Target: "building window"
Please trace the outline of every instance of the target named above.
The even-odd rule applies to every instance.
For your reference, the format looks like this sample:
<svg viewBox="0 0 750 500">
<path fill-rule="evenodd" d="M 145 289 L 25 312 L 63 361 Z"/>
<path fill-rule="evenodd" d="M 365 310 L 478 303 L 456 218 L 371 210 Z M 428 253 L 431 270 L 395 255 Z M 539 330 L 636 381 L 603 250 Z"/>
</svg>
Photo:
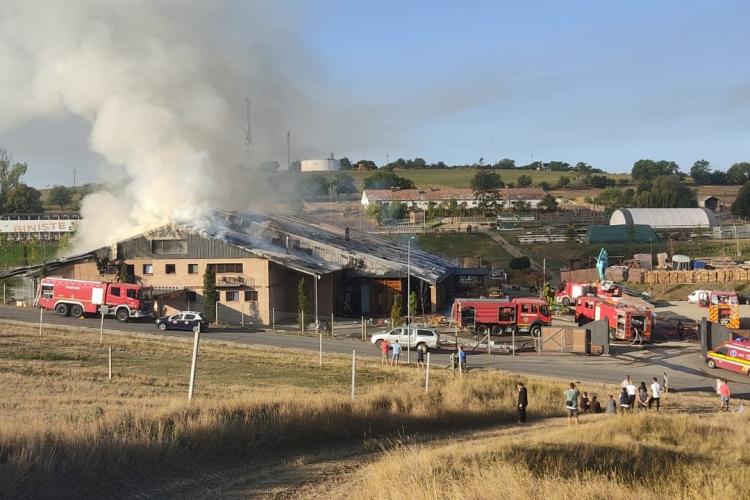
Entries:
<svg viewBox="0 0 750 500">
<path fill-rule="evenodd" d="M 143 274 L 146 275 L 152 275 L 153 273 L 153 264 L 143 264 Z"/>
<path fill-rule="evenodd" d="M 198 264 L 188 264 L 188 274 L 198 274 Z"/>
<path fill-rule="evenodd" d="M 172 274 L 176 274 L 176 265 L 174 264 L 166 264 L 165 267 L 165 273 L 169 275 Z"/>
<path fill-rule="evenodd" d="M 258 295 L 257 291 L 253 290 L 247 290 L 245 291 L 244 292 L 244 300 L 247 301 L 257 301 L 258 299 Z"/>
<path fill-rule="evenodd" d="M 152 240 L 152 253 L 157 254 L 187 254 L 187 240 Z"/>
<path fill-rule="evenodd" d="M 243 273 L 243 263 L 223 263 L 221 264 L 211 264 L 217 274 L 228 273 Z"/>
<path fill-rule="evenodd" d="M 226 302 L 239 301 L 240 293 L 239 291 L 227 291 L 225 297 Z"/>
</svg>

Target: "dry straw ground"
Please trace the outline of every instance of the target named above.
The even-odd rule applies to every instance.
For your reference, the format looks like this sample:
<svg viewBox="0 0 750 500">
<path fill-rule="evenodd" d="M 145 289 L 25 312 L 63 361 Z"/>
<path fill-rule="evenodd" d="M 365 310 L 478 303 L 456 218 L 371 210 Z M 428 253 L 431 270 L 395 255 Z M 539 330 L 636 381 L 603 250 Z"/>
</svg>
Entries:
<svg viewBox="0 0 750 500">
<path fill-rule="evenodd" d="M 0 491 L 8 497 L 195 496 L 224 496 L 227 474 L 217 476 L 215 471 L 240 471 L 237 464 L 255 464 L 258 471 L 310 449 L 322 453 L 355 447 L 362 460 L 341 475 L 298 474 L 279 496 L 354 496 L 359 498 L 510 497 L 603 497 L 652 494 L 705 493 L 707 488 L 722 487 L 720 491 L 747 494 L 747 490 L 720 481 L 730 463 L 739 474 L 748 473 L 746 430 L 735 436 L 730 427 L 747 427 L 747 420 L 732 420 L 738 416 L 656 415 L 595 420 L 592 415 L 580 428 L 566 430 L 560 418 L 563 382 L 524 377 L 532 399 L 533 426 L 521 430 L 513 426 L 516 375 L 473 371 L 461 379 L 443 370 L 432 371 L 430 392 L 424 394 L 422 373 L 415 369 L 382 367 L 376 362 L 361 360 L 358 365 L 358 394 L 354 402 L 349 398 L 350 359 L 331 357 L 319 368 L 316 355 L 291 351 L 273 351 L 207 343 L 201 347 L 196 398 L 191 406 L 186 400 L 191 345 L 175 339 L 112 337 L 102 345 L 90 334 L 56 331 L 39 338 L 33 328 L 5 328 L 0 323 L 0 381 L 5 393 L 0 405 Z M 715 403 L 702 396 L 669 396 L 670 408 L 712 412 Z M 260 495 L 252 475 L 247 475 L 236 496 Z M 480 434 L 458 446 L 446 443 L 447 435 L 461 435 L 473 429 Z M 113 345 L 115 378 L 107 381 L 106 345 Z M 604 396 L 609 388 L 601 386 L 587 388 Z M 182 480 L 183 488 L 169 489 Z"/>
</svg>

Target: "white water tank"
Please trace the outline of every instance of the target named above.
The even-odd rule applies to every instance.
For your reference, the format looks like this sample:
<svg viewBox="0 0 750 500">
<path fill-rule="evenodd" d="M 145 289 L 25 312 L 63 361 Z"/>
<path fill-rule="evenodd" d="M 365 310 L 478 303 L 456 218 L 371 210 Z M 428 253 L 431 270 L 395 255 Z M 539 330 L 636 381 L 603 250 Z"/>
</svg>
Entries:
<svg viewBox="0 0 750 500">
<path fill-rule="evenodd" d="M 301 160 L 301 172 L 326 171 L 339 171 L 341 168 L 339 160 L 331 158 L 327 159 L 319 159 Z"/>
</svg>

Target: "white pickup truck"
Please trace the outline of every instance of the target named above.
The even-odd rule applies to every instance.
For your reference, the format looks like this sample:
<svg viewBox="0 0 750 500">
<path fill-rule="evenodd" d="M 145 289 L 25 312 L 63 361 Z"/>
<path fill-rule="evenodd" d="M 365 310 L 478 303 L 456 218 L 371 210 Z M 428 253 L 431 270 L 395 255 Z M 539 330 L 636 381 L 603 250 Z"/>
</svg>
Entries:
<svg viewBox="0 0 750 500">
<path fill-rule="evenodd" d="M 412 326 L 410 335 L 407 335 L 407 326 L 401 326 L 393 329 L 387 332 L 374 334 L 371 337 L 371 342 L 380 348 L 382 342 L 387 341 L 393 345 L 397 340 L 403 348 L 409 347 L 413 349 L 415 348 L 425 352 L 429 349 L 440 349 L 440 336 L 436 330 L 430 328 L 417 326 Z"/>
</svg>

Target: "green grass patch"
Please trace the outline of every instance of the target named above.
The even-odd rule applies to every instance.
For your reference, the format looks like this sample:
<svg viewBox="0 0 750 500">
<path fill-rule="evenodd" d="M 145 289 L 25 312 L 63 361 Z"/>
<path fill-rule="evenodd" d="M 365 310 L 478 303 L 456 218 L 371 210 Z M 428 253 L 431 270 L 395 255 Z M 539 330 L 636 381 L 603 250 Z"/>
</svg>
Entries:
<svg viewBox="0 0 750 500">
<path fill-rule="evenodd" d="M 429 233 L 417 235 L 417 242 L 420 249 L 440 256 L 450 260 L 461 257 L 472 257 L 477 258 L 481 257 L 483 265 L 506 265 L 513 258 L 505 249 L 486 235 L 481 233 Z"/>
</svg>

